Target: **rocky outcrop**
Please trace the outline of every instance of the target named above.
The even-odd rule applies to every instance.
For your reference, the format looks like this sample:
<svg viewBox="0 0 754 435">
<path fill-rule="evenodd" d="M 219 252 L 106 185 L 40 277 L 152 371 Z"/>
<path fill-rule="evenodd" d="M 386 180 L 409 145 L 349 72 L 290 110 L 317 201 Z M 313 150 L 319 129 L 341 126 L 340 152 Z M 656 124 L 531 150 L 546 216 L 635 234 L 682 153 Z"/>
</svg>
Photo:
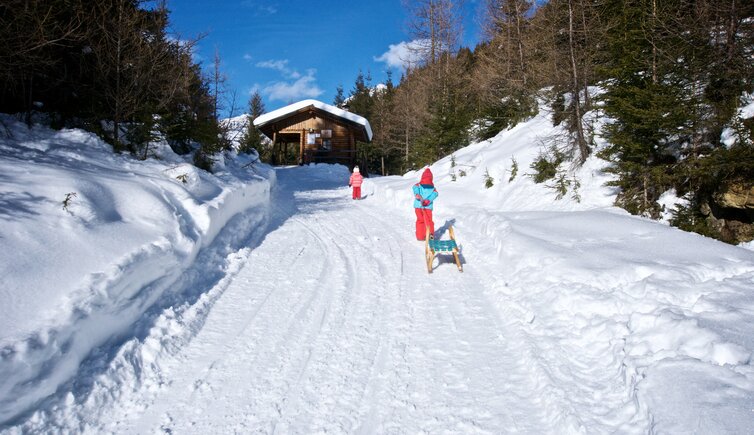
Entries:
<svg viewBox="0 0 754 435">
<path fill-rule="evenodd" d="M 731 184 L 726 190 L 714 196 L 715 202 L 719 207 L 747 210 L 754 210 L 754 186 L 748 186 L 741 184 Z"/>
<path fill-rule="evenodd" d="M 708 224 L 721 235 L 723 240 L 736 244 L 754 240 L 754 185 L 743 183 L 733 183 L 714 195 L 711 202 L 702 206 L 702 213 L 707 216 Z"/>
</svg>

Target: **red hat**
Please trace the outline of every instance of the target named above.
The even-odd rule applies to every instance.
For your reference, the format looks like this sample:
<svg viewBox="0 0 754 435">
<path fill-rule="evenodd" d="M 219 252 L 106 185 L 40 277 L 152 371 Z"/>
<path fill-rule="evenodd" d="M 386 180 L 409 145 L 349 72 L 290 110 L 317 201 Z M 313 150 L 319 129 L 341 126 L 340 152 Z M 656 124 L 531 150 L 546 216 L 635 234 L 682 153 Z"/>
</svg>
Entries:
<svg viewBox="0 0 754 435">
<path fill-rule="evenodd" d="M 423 173 L 420 180 L 420 184 L 433 185 L 433 175 L 430 169 L 426 168 Z"/>
</svg>

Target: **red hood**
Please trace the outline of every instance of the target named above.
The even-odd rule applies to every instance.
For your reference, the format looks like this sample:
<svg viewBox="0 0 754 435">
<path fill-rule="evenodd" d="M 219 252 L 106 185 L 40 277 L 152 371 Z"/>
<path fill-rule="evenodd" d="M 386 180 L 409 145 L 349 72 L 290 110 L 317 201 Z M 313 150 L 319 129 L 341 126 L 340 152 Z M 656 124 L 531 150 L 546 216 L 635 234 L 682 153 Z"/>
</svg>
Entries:
<svg viewBox="0 0 754 435">
<path fill-rule="evenodd" d="M 433 175 L 430 169 L 428 167 L 423 173 L 420 180 L 420 184 L 433 185 Z"/>
</svg>

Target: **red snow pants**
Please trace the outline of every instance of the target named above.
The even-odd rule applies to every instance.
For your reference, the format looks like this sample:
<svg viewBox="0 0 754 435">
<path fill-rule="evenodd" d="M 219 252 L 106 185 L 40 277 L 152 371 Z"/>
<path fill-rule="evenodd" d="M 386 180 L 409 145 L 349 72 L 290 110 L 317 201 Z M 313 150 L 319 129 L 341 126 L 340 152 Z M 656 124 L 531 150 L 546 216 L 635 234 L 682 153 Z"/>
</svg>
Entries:
<svg viewBox="0 0 754 435">
<path fill-rule="evenodd" d="M 354 199 L 361 199 L 361 186 L 353 186 L 353 190 L 352 197 Z"/>
<path fill-rule="evenodd" d="M 432 210 L 430 209 L 415 208 L 416 218 L 417 216 L 416 225 L 416 236 L 417 240 L 425 240 L 426 234 L 426 228 L 429 228 L 430 232 L 430 235 L 434 236 L 434 225 L 432 217 Z"/>
</svg>

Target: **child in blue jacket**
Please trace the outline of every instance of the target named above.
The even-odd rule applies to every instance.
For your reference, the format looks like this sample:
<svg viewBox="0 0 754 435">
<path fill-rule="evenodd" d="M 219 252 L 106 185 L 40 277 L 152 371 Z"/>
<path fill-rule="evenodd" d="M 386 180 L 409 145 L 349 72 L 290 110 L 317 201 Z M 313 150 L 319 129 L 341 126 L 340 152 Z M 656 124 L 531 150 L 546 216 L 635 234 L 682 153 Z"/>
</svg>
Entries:
<svg viewBox="0 0 754 435">
<path fill-rule="evenodd" d="M 414 207 L 416 215 L 416 236 L 417 240 L 425 240 L 426 234 L 426 229 L 429 228 L 430 237 L 434 237 L 434 225 L 432 216 L 433 208 L 433 201 L 437 198 L 438 193 L 433 184 L 433 175 L 430 169 L 426 168 L 421 177 L 420 182 L 414 185 L 412 190 L 415 198 L 414 203 Z"/>
</svg>

